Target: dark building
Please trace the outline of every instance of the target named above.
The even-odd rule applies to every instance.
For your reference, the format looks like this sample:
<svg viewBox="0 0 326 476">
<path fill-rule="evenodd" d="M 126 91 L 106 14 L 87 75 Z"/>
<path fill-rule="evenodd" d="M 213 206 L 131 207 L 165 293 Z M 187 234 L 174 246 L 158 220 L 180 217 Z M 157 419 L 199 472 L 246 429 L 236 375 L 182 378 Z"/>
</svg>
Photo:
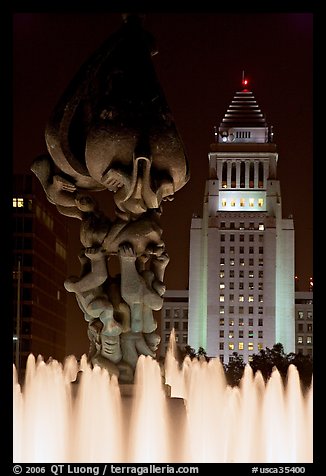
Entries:
<svg viewBox="0 0 326 476">
<path fill-rule="evenodd" d="M 36 358 L 40 353 L 46 361 L 50 357 L 62 361 L 65 356 L 66 298 L 66 294 L 63 284 L 66 277 L 66 264 L 67 230 L 65 219 L 48 200 L 38 180 L 31 175 L 14 175 L 13 192 L 13 280 L 14 287 L 13 298 L 13 356 L 15 364 L 19 367 L 22 376 L 26 366 L 26 360 L 31 352 Z"/>
</svg>

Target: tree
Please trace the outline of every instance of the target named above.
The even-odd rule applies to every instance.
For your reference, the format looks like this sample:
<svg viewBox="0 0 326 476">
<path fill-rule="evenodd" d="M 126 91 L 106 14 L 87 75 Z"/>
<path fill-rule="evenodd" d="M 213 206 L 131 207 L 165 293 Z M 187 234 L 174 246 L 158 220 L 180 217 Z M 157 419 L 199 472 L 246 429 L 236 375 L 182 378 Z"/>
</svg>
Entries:
<svg viewBox="0 0 326 476">
<path fill-rule="evenodd" d="M 225 364 L 225 373 L 228 385 L 234 386 L 239 385 L 239 383 L 243 375 L 244 370 L 246 365 L 242 358 L 237 352 L 233 352 L 232 357 L 232 358 L 226 366 Z"/>
</svg>

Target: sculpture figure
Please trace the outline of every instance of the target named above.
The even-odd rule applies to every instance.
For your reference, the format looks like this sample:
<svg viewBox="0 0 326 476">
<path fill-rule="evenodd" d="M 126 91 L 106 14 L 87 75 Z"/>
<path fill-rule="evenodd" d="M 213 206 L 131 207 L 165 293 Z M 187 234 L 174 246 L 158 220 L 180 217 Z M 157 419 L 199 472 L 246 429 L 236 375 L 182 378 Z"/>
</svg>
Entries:
<svg viewBox="0 0 326 476">
<path fill-rule="evenodd" d="M 82 247 L 79 256 L 81 267 L 80 275 L 67 278 L 64 284 L 67 291 L 73 292 L 88 324 L 88 335 L 90 340 L 89 361 L 94 365 L 100 365 L 119 377 L 120 382 L 132 382 L 137 361 L 140 354 L 155 356 L 160 340 L 153 312 L 162 308 L 165 289 L 164 274 L 169 258 L 166 252 L 159 221 L 163 202 L 173 200 L 175 192 L 185 185 L 189 179 L 189 170 L 184 148 L 154 71 L 151 56 L 156 53 L 152 36 L 143 29 L 140 18 L 136 15 L 126 15 L 122 27 L 85 63 L 56 106 L 46 128 L 45 138 L 49 154 L 37 157 L 30 168 L 39 179 L 49 201 L 55 205 L 60 213 L 80 220 L 80 239 Z M 100 209 L 92 193 L 105 189 L 113 196 L 116 217 L 112 221 Z M 110 272 L 110 258 L 114 256 L 118 257 L 121 272 L 114 277 Z"/>
</svg>

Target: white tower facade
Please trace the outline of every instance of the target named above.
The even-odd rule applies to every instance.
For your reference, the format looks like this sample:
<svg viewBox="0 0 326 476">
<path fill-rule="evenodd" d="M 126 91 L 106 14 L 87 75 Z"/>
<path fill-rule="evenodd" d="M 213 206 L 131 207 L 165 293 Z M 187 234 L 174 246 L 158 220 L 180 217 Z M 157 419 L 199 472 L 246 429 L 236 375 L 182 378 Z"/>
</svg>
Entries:
<svg viewBox="0 0 326 476">
<path fill-rule="evenodd" d="M 218 356 L 227 364 L 234 351 L 243 356 L 246 362 L 250 360 L 250 356 L 266 346 L 271 347 L 276 343 L 282 343 L 286 352 L 295 352 L 295 334 L 294 317 L 295 307 L 294 270 L 294 226 L 292 218 L 282 219 L 282 211 L 280 185 L 276 175 L 278 156 L 272 133 L 251 91 L 244 89 L 236 93 L 215 135 L 215 142 L 211 145 L 209 155 L 209 176 L 206 183 L 202 217 L 192 217 L 190 237 L 188 344 L 194 348 L 204 347 L 209 357 Z"/>
</svg>

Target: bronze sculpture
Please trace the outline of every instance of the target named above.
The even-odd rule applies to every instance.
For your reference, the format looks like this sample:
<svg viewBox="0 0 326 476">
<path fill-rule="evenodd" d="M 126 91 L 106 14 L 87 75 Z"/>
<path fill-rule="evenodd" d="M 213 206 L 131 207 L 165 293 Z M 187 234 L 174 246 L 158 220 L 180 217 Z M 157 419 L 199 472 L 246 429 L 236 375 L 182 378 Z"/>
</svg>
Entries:
<svg viewBox="0 0 326 476">
<path fill-rule="evenodd" d="M 88 335 L 90 340 L 89 361 L 106 368 L 118 376 L 121 382 L 132 382 L 139 354 L 154 356 L 161 339 L 156 332 L 157 325 L 152 312 L 162 307 L 165 289 L 164 274 L 169 258 L 166 252 L 159 221 L 163 202 L 174 198 L 174 193 L 189 181 L 189 168 L 183 145 L 155 73 L 151 58 L 156 52 L 151 35 L 143 29 L 141 18 L 136 15 L 126 15 L 122 26 L 84 65 L 69 86 L 54 110 L 46 128 L 45 137 L 49 154 L 35 159 L 31 169 L 40 180 L 49 201 L 55 205 L 60 213 L 80 220 L 80 240 L 83 247 L 80 253 L 81 271 L 80 276 L 68 277 L 64 284 L 67 290 L 74 293 L 88 323 Z M 100 209 L 92 193 L 101 190 L 112 191 L 116 217 L 112 222 Z M 111 256 L 119 256 L 120 270 L 119 276 L 111 276 L 109 262 Z"/>
</svg>

